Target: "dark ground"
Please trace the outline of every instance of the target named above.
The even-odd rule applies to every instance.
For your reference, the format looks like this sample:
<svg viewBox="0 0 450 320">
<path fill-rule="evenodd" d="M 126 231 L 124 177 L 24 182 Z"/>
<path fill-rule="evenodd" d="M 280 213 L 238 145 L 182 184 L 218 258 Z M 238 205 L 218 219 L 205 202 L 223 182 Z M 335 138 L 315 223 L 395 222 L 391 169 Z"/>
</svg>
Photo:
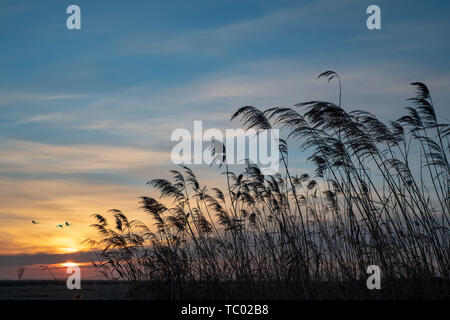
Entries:
<svg viewBox="0 0 450 320">
<path fill-rule="evenodd" d="M 125 282 L 113 281 L 91 280 L 81 281 L 81 290 L 68 290 L 65 280 L 60 280 L 56 281 L 52 280 L 4 280 L 0 282 L 0 300 L 110 300 L 125 299 L 127 292 L 127 285 Z"/>
<path fill-rule="evenodd" d="M 0 280 L 0 300 L 125 300 L 129 299 L 138 300 L 146 299 L 151 300 L 240 300 L 244 299 L 251 300 L 255 299 L 268 300 L 303 300 L 307 299 L 318 300 L 359 300 L 363 299 L 376 300 L 450 300 L 450 282 L 439 279 L 425 284 L 421 281 L 409 281 L 383 282 L 381 290 L 368 290 L 364 281 L 341 283 L 326 282 L 313 284 L 309 290 L 303 291 L 303 284 L 294 282 L 260 282 L 256 283 L 234 282 L 209 283 L 203 282 L 188 282 L 178 283 L 156 282 L 140 282 L 132 283 L 130 287 L 126 281 L 88 280 L 82 281 L 80 290 L 68 290 L 65 280 Z"/>
</svg>

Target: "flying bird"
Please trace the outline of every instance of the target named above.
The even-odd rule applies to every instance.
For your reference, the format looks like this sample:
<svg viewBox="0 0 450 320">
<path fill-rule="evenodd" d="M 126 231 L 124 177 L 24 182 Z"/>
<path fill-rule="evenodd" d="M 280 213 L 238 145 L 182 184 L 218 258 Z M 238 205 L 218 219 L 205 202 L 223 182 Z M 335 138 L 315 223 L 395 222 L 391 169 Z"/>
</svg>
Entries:
<svg viewBox="0 0 450 320">
<path fill-rule="evenodd" d="M 63 228 L 64 226 L 61 224 L 59 224 L 55 227 L 59 228 Z"/>
<path fill-rule="evenodd" d="M 72 226 L 73 224 L 66 221 L 65 224 L 67 226 Z"/>
<path fill-rule="evenodd" d="M 34 220 L 32 220 L 32 223 L 34 224 L 38 224 L 40 223 Z"/>
</svg>

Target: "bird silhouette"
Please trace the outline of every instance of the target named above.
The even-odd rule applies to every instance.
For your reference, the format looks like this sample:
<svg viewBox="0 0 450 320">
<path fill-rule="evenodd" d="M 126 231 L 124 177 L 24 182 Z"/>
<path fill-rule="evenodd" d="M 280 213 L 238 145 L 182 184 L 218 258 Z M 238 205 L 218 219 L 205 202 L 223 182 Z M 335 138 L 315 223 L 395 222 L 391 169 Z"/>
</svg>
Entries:
<svg viewBox="0 0 450 320">
<path fill-rule="evenodd" d="M 32 223 L 35 224 L 40 224 L 40 223 L 34 220 L 32 220 Z"/>
<path fill-rule="evenodd" d="M 72 226 L 73 224 L 66 221 L 65 224 L 67 226 Z"/>
<path fill-rule="evenodd" d="M 61 224 L 59 224 L 55 227 L 59 228 L 63 228 L 64 226 Z"/>
</svg>

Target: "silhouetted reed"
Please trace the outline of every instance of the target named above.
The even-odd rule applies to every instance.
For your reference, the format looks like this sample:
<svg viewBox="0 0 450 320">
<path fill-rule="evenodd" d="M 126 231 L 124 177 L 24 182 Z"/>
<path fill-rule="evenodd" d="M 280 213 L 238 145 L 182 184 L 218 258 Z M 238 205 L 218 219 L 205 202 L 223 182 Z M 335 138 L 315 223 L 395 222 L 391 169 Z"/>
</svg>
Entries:
<svg viewBox="0 0 450 320">
<path fill-rule="evenodd" d="M 280 144 L 282 171 L 275 175 L 263 175 L 257 165 L 248 163 L 242 173 L 230 172 L 225 156 L 219 158 L 226 177 L 226 190 L 202 186 L 191 169 L 184 166 L 171 172 L 173 180 L 157 179 L 147 182 L 159 192 L 161 198 L 141 197 L 142 209 L 149 214 L 154 225 L 148 226 L 138 221 L 129 221 L 121 211 L 112 210 L 116 225 L 110 226 L 103 216 L 95 215 L 99 239 L 89 241 L 93 247 L 103 249 L 97 253 L 100 261 L 96 266 L 107 276 L 129 280 L 133 297 L 196 298 L 250 297 L 271 298 L 343 298 L 367 297 L 388 298 L 419 297 L 436 298 L 449 297 L 449 172 L 448 160 L 450 125 L 438 122 L 430 92 L 423 83 L 412 83 L 417 91 L 405 116 L 385 124 L 367 111 L 359 110 L 348 112 L 341 107 L 341 91 L 338 105 L 324 101 L 310 101 L 297 104 L 293 108 L 275 107 L 263 111 L 251 106 L 241 107 L 231 118 L 240 119 L 246 129 L 260 129 L 278 128 L 287 130 L 288 136 Z M 315 167 L 315 176 L 293 174 L 288 165 L 288 144 L 289 140 L 299 144 Z M 377 292 L 366 289 L 367 267 L 374 264 L 381 268 L 383 290 Z M 339 78 L 335 72 L 327 71 L 318 76 L 329 79 Z"/>
</svg>

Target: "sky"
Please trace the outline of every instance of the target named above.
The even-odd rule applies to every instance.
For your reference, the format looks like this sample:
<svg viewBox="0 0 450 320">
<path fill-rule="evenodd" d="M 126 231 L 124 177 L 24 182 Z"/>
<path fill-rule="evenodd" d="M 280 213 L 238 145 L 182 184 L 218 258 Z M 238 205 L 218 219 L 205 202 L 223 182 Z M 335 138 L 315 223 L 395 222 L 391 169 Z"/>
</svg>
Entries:
<svg viewBox="0 0 450 320">
<path fill-rule="evenodd" d="M 175 143 L 169 140 L 171 133 L 179 127 L 193 131 L 193 121 L 202 120 L 204 128 L 238 128 L 240 123 L 230 122 L 230 115 L 241 106 L 252 105 L 257 107 L 290 106 L 298 102 L 318 99 L 336 102 L 338 95 L 337 83 L 317 79 L 317 75 L 326 70 L 337 71 L 342 79 L 343 106 L 346 110 L 365 109 L 386 121 L 400 118 L 415 90 L 408 83 L 419 81 L 429 85 L 438 116 L 449 121 L 450 71 L 449 21 L 450 5 L 449 1 L 366 1 L 362 0 L 270 1 L 266 0 L 216 1 L 104 1 L 70 0 L 46 1 L 0 0 L 0 279 L 15 278 L 17 267 L 28 266 L 24 278 L 47 278 L 48 274 L 40 270 L 39 264 L 60 264 L 68 261 L 85 262 L 89 260 L 83 240 L 93 235 L 91 213 L 105 214 L 109 209 L 120 209 L 132 218 L 150 222 L 139 208 L 138 196 L 153 194 L 145 183 L 153 178 L 169 177 L 168 170 L 173 169 L 170 153 Z M 220 170 L 202 164 L 191 167 L 209 187 L 221 183 Z M 366 7 L 375 3 L 381 7 L 381 30 L 369 30 L 366 26 Z M 66 9 L 71 3 L 81 7 L 81 30 L 68 30 Z M 291 152 L 290 162 L 298 172 L 313 172 L 299 152 Z M 74 226 L 61 229 L 55 225 L 70 221 Z M 39 220 L 40 225 L 31 224 L 32 219 Z"/>
</svg>

